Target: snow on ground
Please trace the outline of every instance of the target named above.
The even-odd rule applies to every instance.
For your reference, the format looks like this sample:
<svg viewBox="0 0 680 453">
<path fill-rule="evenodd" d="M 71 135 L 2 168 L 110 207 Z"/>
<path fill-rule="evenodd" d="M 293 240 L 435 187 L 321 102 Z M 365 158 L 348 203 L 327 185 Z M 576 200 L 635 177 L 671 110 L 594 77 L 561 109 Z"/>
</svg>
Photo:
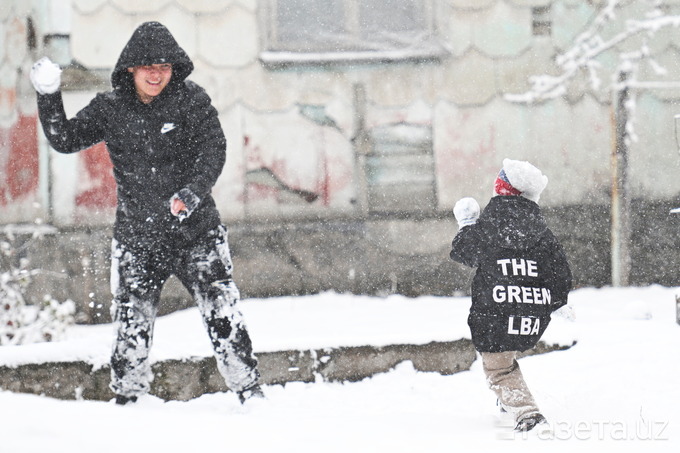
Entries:
<svg viewBox="0 0 680 453">
<path fill-rule="evenodd" d="M 523 372 L 540 406 L 551 422 L 552 432 L 542 435 L 518 436 L 499 418 L 492 393 L 486 387 L 479 360 L 469 371 L 449 376 L 414 371 L 410 363 L 403 363 L 394 370 L 356 383 L 290 383 L 285 386 L 265 386 L 267 400 L 253 401 L 242 407 L 232 393 L 206 395 L 188 402 L 166 402 L 148 395 L 135 405 L 120 407 L 111 402 L 61 401 L 39 396 L 0 392 L 0 453 L 59 452 L 155 452 L 168 453 L 192 451 L 271 452 L 351 452 L 556 451 L 677 451 L 680 446 L 680 386 L 676 384 L 680 371 L 680 326 L 675 323 L 675 295 L 680 289 L 654 286 L 646 288 L 611 289 L 582 289 L 572 292 L 570 300 L 578 315 L 575 324 L 559 319 L 547 329 L 546 341 L 579 342 L 569 350 L 520 359 Z M 405 298 L 394 296 L 383 299 L 327 293 L 315 296 L 244 301 L 242 305 L 257 351 L 373 344 L 423 343 L 469 337 L 465 321 L 469 298 Z M 86 359 L 93 363 L 105 363 L 111 346 L 111 326 L 74 327 L 67 341 L 50 344 L 0 348 L 0 365 L 41 360 Z M 181 356 L 209 354 L 209 344 L 195 309 L 164 317 L 158 321 L 153 355 L 155 360 Z"/>
</svg>

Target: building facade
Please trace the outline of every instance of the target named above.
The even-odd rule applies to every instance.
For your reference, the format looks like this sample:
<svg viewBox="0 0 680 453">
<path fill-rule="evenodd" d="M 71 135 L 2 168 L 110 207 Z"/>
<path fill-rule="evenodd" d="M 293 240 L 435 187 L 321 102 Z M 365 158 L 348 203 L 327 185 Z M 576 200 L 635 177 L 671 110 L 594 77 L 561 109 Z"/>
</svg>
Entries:
<svg viewBox="0 0 680 453">
<path fill-rule="evenodd" d="M 103 145 L 76 157 L 47 154 L 35 122 L 35 107 L 26 75 L 32 61 L 47 54 L 65 67 L 64 91 L 68 114 L 76 113 L 97 91 L 108 89 L 108 76 L 124 44 L 139 23 L 154 19 L 166 24 L 197 64 L 192 78 L 206 88 L 217 108 L 229 141 L 228 162 L 214 193 L 227 220 L 243 220 L 354 217 L 374 213 L 445 213 L 460 196 L 489 197 L 489 184 L 504 157 L 530 160 L 543 169 L 551 181 L 542 201 L 547 206 L 608 203 L 611 182 L 610 159 L 613 138 L 611 77 L 619 53 L 648 45 L 652 64 L 643 64 L 637 76 L 642 80 L 680 81 L 677 53 L 678 29 L 669 26 L 648 39 L 630 39 L 600 58 L 602 86 L 593 90 L 583 74 L 576 77 L 562 98 L 530 105 L 509 101 L 506 95 L 527 92 L 532 75 L 559 73 L 555 58 L 567 50 L 606 2 L 581 0 L 392 0 L 378 3 L 342 0 L 320 3 L 300 0 L 159 0 L 140 2 L 120 0 L 61 0 L 49 2 L 2 2 L 2 147 L 0 198 L 7 222 L 30 222 L 38 215 L 60 225 L 109 223 L 115 203 L 115 187 Z M 673 126 L 678 88 L 638 89 L 635 125 L 637 140 L 630 151 L 633 196 L 653 200 L 672 199 L 680 190 L 674 176 L 679 164 Z M 650 1 L 621 1 L 615 23 L 601 33 L 605 39 L 629 20 L 644 17 Z M 680 10 L 680 1 L 664 1 L 667 14 Z M 661 66 L 665 72 L 651 72 Z"/>
</svg>

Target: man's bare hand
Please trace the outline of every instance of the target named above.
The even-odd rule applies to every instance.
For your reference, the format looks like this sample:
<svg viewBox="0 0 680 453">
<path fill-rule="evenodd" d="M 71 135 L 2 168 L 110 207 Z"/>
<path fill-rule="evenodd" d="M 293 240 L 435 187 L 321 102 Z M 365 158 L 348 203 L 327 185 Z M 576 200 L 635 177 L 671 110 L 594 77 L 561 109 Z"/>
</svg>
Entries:
<svg viewBox="0 0 680 453">
<path fill-rule="evenodd" d="M 182 218 L 186 217 L 187 213 L 187 208 L 185 204 L 181 199 L 177 198 L 173 198 L 171 202 L 171 212 L 174 216 Z"/>
<path fill-rule="evenodd" d="M 169 202 L 170 204 L 170 210 L 173 215 L 178 218 L 180 222 L 189 217 L 198 206 L 201 200 L 188 188 L 183 188 L 172 196 Z"/>
</svg>

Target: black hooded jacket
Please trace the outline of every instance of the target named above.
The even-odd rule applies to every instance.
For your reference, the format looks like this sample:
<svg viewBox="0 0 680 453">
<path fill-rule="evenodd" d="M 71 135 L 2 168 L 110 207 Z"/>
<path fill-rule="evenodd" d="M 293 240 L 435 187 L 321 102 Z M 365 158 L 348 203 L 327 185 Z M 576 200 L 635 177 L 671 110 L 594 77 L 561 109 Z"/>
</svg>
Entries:
<svg viewBox="0 0 680 453">
<path fill-rule="evenodd" d="M 472 304 L 468 320 L 474 345 L 481 352 L 521 351 L 534 347 L 550 322 L 550 313 L 566 304 L 572 281 L 572 276 L 565 252 L 547 225 L 537 204 L 521 196 L 497 196 L 492 198 L 480 216 L 476 224 L 461 228 L 453 241 L 450 256 L 453 260 L 477 269 L 472 284 Z"/>
<path fill-rule="evenodd" d="M 39 116 L 47 138 L 53 148 L 61 153 L 74 153 L 102 141 L 107 145 L 117 186 L 118 202 L 114 238 L 130 245 L 153 246 L 156 241 L 190 242 L 220 224 L 220 217 L 210 192 L 222 170 L 226 157 L 226 140 L 215 109 L 211 104 L 211 99 L 201 87 L 186 79 L 193 70 L 193 63 L 166 28 L 157 22 L 147 22 L 138 27 L 123 50 L 111 76 L 113 91 L 99 94 L 71 119 L 67 119 L 63 107 L 61 92 L 38 96 Z M 129 67 L 159 63 L 172 63 L 172 77 L 165 89 L 149 104 L 142 103 L 137 97 Z M 194 208 L 190 216 L 181 222 L 170 211 L 170 199 L 179 192 L 186 205 Z"/>
</svg>

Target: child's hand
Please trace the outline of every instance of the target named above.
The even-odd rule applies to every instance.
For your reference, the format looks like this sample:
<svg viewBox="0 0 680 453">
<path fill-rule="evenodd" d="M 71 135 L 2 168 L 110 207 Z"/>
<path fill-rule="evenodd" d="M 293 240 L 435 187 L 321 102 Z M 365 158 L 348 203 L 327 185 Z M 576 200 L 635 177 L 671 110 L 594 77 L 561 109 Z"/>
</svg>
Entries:
<svg viewBox="0 0 680 453">
<path fill-rule="evenodd" d="M 477 201 L 473 198 L 469 197 L 465 197 L 457 201 L 453 209 L 453 212 L 460 228 L 466 226 L 475 224 L 480 214 L 480 207 Z"/>
</svg>

